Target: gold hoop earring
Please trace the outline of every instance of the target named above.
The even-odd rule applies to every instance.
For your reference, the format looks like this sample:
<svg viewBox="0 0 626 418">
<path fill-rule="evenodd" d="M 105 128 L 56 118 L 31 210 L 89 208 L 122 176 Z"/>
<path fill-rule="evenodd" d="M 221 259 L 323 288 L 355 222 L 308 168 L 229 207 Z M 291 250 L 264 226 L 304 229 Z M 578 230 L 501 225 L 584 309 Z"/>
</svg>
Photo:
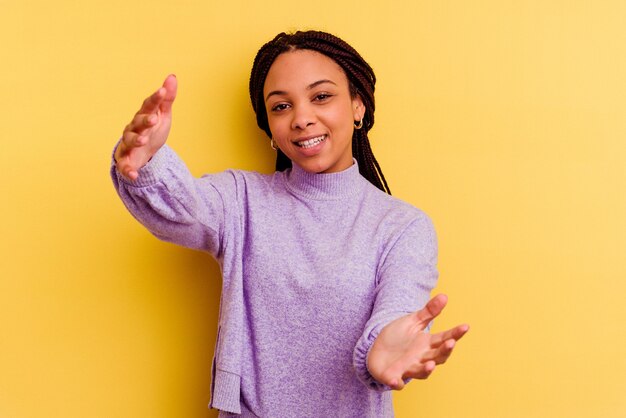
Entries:
<svg viewBox="0 0 626 418">
<path fill-rule="evenodd" d="M 275 151 L 279 150 L 278 149 L 272 137 L 270 140 L 270 144 L 271 148 Z"/>
<path fill-rule="evenodd" d="M 364 117 L 357 123 L 358 122 L 354 122 L 354 127 L 357 131 L 358 130 L 362 128 L 364 123 L 363 124 Z"/>
</svg>

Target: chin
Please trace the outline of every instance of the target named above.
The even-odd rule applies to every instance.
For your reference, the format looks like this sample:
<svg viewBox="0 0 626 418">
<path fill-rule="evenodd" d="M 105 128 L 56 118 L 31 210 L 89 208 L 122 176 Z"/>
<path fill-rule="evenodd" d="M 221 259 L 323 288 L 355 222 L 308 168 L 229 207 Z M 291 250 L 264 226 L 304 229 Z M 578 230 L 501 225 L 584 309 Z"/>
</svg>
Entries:
<svg viewBox="0 0 626 418">
<path fill-rule="evenodd" d="M 308 163 L 301 163 L 303 164 L 295 163 L 297 164 L 304 170 L 310 173 L 318 173 L 316 174 L 322 173 L 326 171 L 330 168 L 326 165 L 312 162 Z"/>
</svg>

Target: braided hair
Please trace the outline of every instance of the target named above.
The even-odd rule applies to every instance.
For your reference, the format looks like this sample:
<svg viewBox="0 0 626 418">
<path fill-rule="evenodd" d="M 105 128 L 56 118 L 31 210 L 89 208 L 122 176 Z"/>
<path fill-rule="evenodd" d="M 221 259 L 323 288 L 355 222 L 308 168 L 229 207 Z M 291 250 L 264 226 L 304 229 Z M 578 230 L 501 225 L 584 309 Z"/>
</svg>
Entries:
<svg viewBox="0 0 626 418">
<path fill-rule="evenodd" d="M 252 105 L 255 112 L 258 126 L 271 138 L 271 134 L 263 96 L 263 90 L 266 78 L 271 66 L 276 58 L 281 54 L 289 51 L 306 49 L 315 51 L 323 54 L 334 60 L 343 70 L 348 78 L 350 93 L 353 99 L 358 95 L 364 103 L 366 111 L 363 120 L 363 128 L 354 130 L 352 141 L 352 150 L 353 156 L 357 161 L 361 175 L 381 190 L 391 195 L 391 193 L 381 169 L 372 151 L 367 134 L 374 124 L 374 114 L 375 106 L 374 93 L 376 78 L 372 69 L 356 50 L 344 41 L 333 35 L 319 31 L 298 31 L 292 34 L 282 33 L 278 34 L 275 38 L 261 47 L 254 60 L 249 83 L 249 89 Z M 276 171 L 282 171 L 292 166 L 292 162 L 281 150 L 277 150 Z"/>
</svg>

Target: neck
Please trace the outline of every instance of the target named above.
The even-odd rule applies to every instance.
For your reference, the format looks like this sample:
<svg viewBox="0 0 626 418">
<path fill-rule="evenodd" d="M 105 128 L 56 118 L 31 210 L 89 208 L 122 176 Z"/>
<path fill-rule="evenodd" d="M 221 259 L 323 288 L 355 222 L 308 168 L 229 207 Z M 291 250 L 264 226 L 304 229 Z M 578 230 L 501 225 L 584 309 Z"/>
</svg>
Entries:
<svg viewBox="0 0 626 418">
<path fill-rule="evenodd" d="M 334 200 L 356 195 L 361 193 L 367 182 L 360 174 L 357 162 L 353 159 L 353 165 L 343 171 L 332 173 L 311 173 L 306 171 L 296 164 L 289 170 L 285 171 L 286 179 L 286 183 L 289 189 L 298 194 L 310 198 L 318 200 Z"/>
</svg>

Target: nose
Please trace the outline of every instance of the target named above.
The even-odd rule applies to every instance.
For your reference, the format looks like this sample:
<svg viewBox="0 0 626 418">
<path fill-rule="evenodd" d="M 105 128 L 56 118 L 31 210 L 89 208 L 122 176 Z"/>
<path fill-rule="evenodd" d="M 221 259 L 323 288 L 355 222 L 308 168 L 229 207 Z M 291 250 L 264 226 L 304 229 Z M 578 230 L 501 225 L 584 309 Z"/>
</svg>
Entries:
<svg viewBox="0 0 626 418">
<path fill-rule="evenodd" d="M 294 106 L 292 115 L 293 115 L 292 123 L 291 124 L 291 128 L 295 130 L 304 130 L 309 126 L 315 124 L 316 120 L 316 116 L 314 110 L 311 105 L 305 104 L 299 104 L 301 105 Z"/>
</svg>

